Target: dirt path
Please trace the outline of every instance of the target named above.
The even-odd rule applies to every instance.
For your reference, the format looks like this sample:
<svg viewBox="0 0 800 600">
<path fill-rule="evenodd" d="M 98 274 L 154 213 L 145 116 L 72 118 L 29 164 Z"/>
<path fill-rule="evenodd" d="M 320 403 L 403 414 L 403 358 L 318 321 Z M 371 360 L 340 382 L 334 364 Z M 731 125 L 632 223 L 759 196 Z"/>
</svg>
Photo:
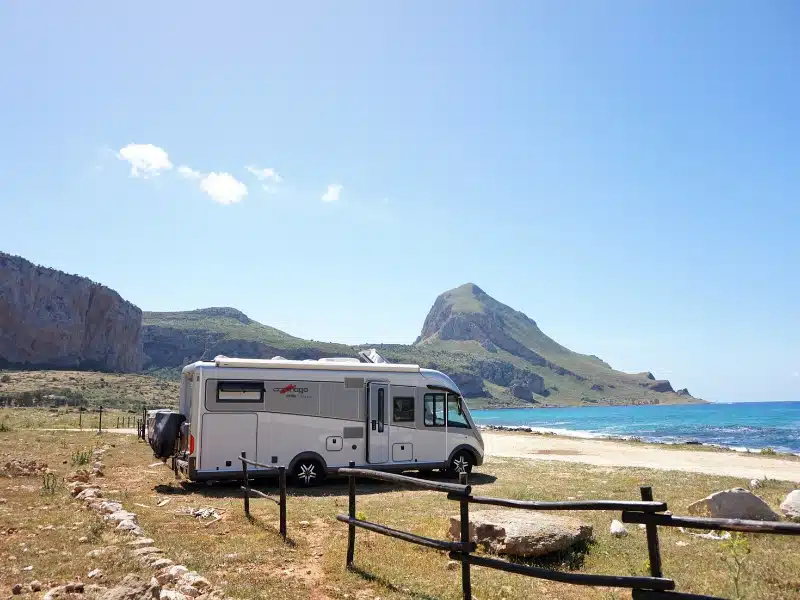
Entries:
<svg viewBox="0 0 800 600">
<path fill-rule="evenodd" d="M 545 435 L 488 432 L 484 430 L 483 435 L 486 448 L 486 454 L 490 456 L 562 461 L 612 467 L 640 467 L 667 470 L 675 470 L 738 477 L 749 479 L 768 477 L 772 479 L 800 481 L 800 462 L 776 458 L 753 456 L 735 452 L 718 452 L 669 449 L 653 445 L 637 445 L 605 440 L 591 440 Z"/>
</svg>

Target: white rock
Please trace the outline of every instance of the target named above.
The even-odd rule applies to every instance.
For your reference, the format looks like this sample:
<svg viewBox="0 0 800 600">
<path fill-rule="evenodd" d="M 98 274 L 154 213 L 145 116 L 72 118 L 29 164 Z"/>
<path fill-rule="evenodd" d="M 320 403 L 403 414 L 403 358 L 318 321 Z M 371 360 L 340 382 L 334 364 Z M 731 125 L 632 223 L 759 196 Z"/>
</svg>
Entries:
<svg viewBox="0 0 800 600">
<path fill-rule="evenodd" d="M 143 535 L 142 529 L 137 525 L 135 521 L 131 520 L 125 520 L 120 522 L 116 528 L 116 530 L 121 531 L 127 531 L 135 535 Z"/>
<path fill-rule="evenodd" d="M 178 591 L 185 596 L 193 598 L 200 596 L 201 592 L 193 586 L 186 584 L 180 586 Z"/>
<path fill-rule="evenodd" d="M 201 576 L 196 572 L 186 572 L 181 578 L 185 583 L 198 589 L 198 590 L 202 590 L 211 587 L 211 584 L 205 578 Z"/>
<path fill-rule="evenodd" d="M 185 566 L 181 565 L 173 565 L 168 571 L 169 575 L 174 579 L 181 578 L 185 574 L 189 572 L 189 570 Z"/>
<path fill-rule="evenodd" d="M 554 515 L 549 513 L 494 509 L 471 512 L 469 527 L 471 540 L 490 552 L 512 556 L 537 557 L 563 550 L 581 541 L 589 539 L 592 534 L 592 527 L 574 518 Z M 460 540 L 460 515 L 450 516 L 450 538 Z"/>
<path fill-rule="evenodd" d="M 76 499 L 81 500 L 88 500 L 96 498 L 102 497 L 102 493 L 99 488 L 90 487 L 85 489 L 77 494 Z"/>
<path fill-rule="evenodd" d="M 682 541 L 677 541 L 676 544 L 676 546 L 681 547 L 685 547 L 689 545 L 688 542 Z"/>
<path fill-rule="evenodd" d="M 780 516 L 775 513 L 764 500 L 749 491 L 742 488 L 735 488 L 714 493 L 703 499 L 689 505 L 688 512 L 693 515 L 717 518 L 740 519 L 770 521 L 780 521 Z"/>
<path fill-rule="evenodd" d="M 119 522 L 127 520 L 136 520 L 136 514 L 124 510 L 120 510 L 113 513 L 109 514 L 104 517 L 105 520 Z"/>
<path fill-rule="evenodd" d="M 168 567 L 174 565 L 173 561 L 167 558 L 156 558 L 150 564 L 151 567 L 155 569 L 163 569 L 164 567 Z"/>
<path fill-rule="evenodd" d="M 122 506 L 121 503 L 114 501 L 103 501 L 100 505 L 100 511 L 109 514 L 111 514 L 122 510 Z"/>
<path fill-rule="evenodd" d="M 87 576 L 89 578 L 96 578 L 101 576 L 102 575 L 102 571 L 98 568 L 96 568 L 88 573 Z"/>
<path fill-rule="evenodd" d="M 757 479 L 752 479 L 750 482 L 750 487 L 751 489 L 755 489 L 759 488 L 763 485 L 762 484 L 761 480 Z"/>
<path fill-rule="evenodd" d="M 794 521 L 800 521 L 800 489 L 796 489 L 789 493 L 780 505 L 780 509 L 787 518 Z"/>
<path fill-rule="evenodd" d="M 154 544 L 154 540 L 147 538 L 141 538 L 127 543 L 128 546 L 136 547 L 137 548 L 141 547 L 150 546 Z"/>
<path fill-rule="evenodd" d="M 628 532 L 624 524 L 619 521 L 615 519 L 611 522 L 610 530 L 611 534 L 616 537 L 624 537 L 628 535 Z"/>
<path fill-rule="evenodd" d="M 183 594 L 175 590 L 164 589 L 162 588 L 159 595 L 160 600 L 186 600 L 187 597 Z"/>
</svg>

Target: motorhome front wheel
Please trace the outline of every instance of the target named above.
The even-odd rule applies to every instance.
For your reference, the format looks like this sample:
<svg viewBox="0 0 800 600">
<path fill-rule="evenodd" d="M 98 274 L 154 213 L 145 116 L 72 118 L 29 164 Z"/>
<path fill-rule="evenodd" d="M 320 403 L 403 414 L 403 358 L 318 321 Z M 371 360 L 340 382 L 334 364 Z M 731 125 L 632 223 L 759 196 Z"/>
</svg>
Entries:
<svg viewBox="0 0 800 600">
<path fill-rule="evenodd" d="M 461 450 L 453 458 L 449 470 L 452 477 L 457 477 L 462 473 L 471 473 L 474 461 L 471 455 L 466 451 Z"/>
</svg>

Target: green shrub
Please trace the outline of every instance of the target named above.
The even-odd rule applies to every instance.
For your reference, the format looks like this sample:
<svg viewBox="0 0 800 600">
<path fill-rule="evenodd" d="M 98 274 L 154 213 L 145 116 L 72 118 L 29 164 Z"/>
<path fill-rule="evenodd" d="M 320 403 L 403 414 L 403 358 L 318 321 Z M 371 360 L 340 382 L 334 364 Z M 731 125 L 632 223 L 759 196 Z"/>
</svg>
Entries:
<svg viewBox="0 0 800 600">
<path fill-rule="evenodd" d="M 77 466 L 86 465 L 90 463 L 92 458 L 92 452 L 91 448 L 86 450 L 79 450 L 74 452 L 71 457 L 71 462 L 72 466 Z"/>
<path fill-rule="evenodd" d="M 760 450 L 760 454 L 765 455 L 773 456 L 778 454 L 773 448 L 769 447 L 765 447 Z"/>
<path fill-rule="evenodd" d="M 58 485 L 58 481 L 55 474 L 51 472 L 47 472 L 42 475 L 42 488 L 41 493 L 43 494 L 52 495 L 56 493 Z"/>
</svg>

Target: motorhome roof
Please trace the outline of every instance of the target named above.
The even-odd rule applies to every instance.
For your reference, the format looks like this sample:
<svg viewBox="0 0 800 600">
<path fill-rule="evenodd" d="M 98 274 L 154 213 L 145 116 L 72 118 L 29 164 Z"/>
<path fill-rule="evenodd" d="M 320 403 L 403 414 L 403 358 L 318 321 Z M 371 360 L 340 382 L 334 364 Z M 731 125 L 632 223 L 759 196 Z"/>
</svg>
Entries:
<svg viewBox="0 0 800 600">
<path fill-rule="evenodd" d="M 420 373 L 419 365 L 387 363 L 366 363 L 346 361 L 316 360 L 256 359 L 231 358 L 219 356 L 214 359 L 214 364 L 219 367 L 274 369 L 298 369 L 340 371 L 402 372 L 409 372 Z"/>
</svg>

